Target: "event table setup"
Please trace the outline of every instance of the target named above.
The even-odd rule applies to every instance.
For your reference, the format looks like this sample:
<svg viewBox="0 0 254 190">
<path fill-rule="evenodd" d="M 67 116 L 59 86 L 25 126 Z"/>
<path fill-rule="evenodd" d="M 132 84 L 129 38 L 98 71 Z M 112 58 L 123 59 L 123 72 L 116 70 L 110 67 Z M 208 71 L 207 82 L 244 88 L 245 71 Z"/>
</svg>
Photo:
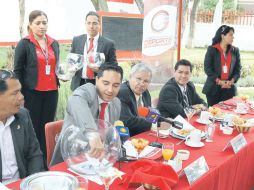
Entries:
<svg viewBox="0 0 254 190">
<path fill-rule="evenodd" d="M 116 162 L 114 165 L 121 173 L 115 178 L 109 189 L 115 189 L 119 190 L 130 189 L 143 189 L 142 184 L 146 184 L 157 185 L 166 182 L 174 190 L 205 190 L 216 190 L 220 189 L 227 190 L 250 190 L 254 185 L 254 130 L 250 127 L 254 126 L 254 103 L 251 101 L 245 101 L 238 99 L 231 99 L 227 101 L 222 102 L 210 108 L 208 113 L 204 112 L 199 116 L 192 116 L 189 123 L 181 118 L 177 118 L 184 123 L 184 129 L 174 129 L 166 131 L 160 131 L 158 139 L 156 131 L 149 131 L 138 135 L 132 138 L 137 140 L 128 140 L 124 145 L 126 149 L 128 160 L 121 162 Z M 50 168 L 50 171 L 62 171 L 77 176 L 75 172 L 69 170 L 67 164 L 64 162 Z M 103 189 L 105 188 L 97 183 L 97 179 L 88 176 L 89 182 L 88 189 Z M 143 147 L 138 146 L 143 143 L 146 145 L 153 142 L 158 142 L 164 145 L 162 151 L 160 148 L 147 146 Z M 148 166 L 147 173 L 143 173 L 144 176 L 137 179 L 140 170 L 138 164 Z M 136 148 L 142 148 L 137 155 L 129 146 L 133 148 L 132 143 L 137 144 Z M 10 184 L 6 186 L 18 190 L 20 182 Z M 177 177 L 169 164 L 177 170 Z M 157 174 L 154 168 L 158 168 L 162 174 Z M 173 154 L 175 161 L 171 160 L 167 161 Z M 209 120 L 209 113 L 213 114 L 212 115 L 212 121 Z M 211 135 L 207 142 L 207 134 Z M 166 174 L 162 172 L 164 169 L 167 173 Z M 231 127 L 236 127 L 233 131 Z M 245 106 L 241 106 L 243 102 Z M 162 157 L 163 151 L 165 155 Z M 136 182 L 140 179 L 140 183 Z M 133 176 L 136 176 L 135 181 Z M 167 164 L 164 164 L 166 160 Z"/>
</svg>

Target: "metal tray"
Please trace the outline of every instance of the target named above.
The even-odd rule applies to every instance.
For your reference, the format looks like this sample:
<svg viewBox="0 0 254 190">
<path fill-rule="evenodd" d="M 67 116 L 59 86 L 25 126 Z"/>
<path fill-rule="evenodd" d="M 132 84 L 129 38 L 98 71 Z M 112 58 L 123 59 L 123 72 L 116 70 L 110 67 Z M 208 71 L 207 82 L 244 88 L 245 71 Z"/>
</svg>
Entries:
<svg viewBox="0 0 254 190">
<path fill-rule="evenodd" d="M 23 190 L 49 190 L 74 190 L 78 187 L 79 183 L 78 184 L 78 179 L 72 175 L 69 174 L 64 172 L 48 171 L 44 172 L 40 172 L 29 176 L 22 181 L 20 185 L 20 189 Z M 34 187 L 29 189 L 30 186 L 34 186 Z"/>
</svg>

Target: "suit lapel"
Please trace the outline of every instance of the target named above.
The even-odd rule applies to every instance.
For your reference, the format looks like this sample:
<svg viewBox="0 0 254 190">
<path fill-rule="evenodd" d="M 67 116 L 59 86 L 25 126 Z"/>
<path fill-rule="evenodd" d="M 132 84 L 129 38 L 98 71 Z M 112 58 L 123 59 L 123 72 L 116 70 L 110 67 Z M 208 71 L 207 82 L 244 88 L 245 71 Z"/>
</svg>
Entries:
<svg viewBox="0 0 254 190">
<path fill-rule="evenodd" d="M 103 38 L 100 36 L 99 35 L 97 47 L 97 52 L 99 52 L 103 53 L 103 49 L 104 43 Z"/>
</svg>

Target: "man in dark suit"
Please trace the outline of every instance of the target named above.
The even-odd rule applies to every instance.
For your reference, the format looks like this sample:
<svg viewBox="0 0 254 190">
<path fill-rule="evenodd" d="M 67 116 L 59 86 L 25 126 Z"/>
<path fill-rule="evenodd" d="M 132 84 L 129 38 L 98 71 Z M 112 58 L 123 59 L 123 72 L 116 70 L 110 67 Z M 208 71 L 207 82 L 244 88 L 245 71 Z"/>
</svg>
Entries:
<svg viewBox="0 0 254 190">
<path fill-rule="evenodd" d="M 152 125 L 151 123 L 145 120 L 145 118 L 139 117 L 137 111 L 138 107 L 141 106 L 147 107 L 151 106 L 151 97 L 149 91 L 147 90 L 149 86 L 152 76 L 152 71 L 146 64 L 140 63 L 133 66 L 131 70 L 129 81 L 123 83 L 118 94 L 118 98 L 120 99 L 122 104 L 120 118 L 129 129 L 130 137 L 146 131 L 150 130 Z M 170 125 L 162 121 L 160 129 L 167 129 Z"/>
<path fill-rule="evenodd" d="M 91 83 L 95 84 L 95 75 L 98 70 L 99 66 L 94 63 L 93 56 L 97 52 L 103 53 L 105 56 L 105 63 L 113 63 L 117 64 L 114 43 L 110 40 L 100 35 L 99 36 L 100 26 L 100 19 L 99 15 L 95 12 L 91 11 L 86 16 L 86 24 L 87 34 L 80 35 L 73 38 L 71 53 L 75 53 L 84 55 L 85 59 L 86 60 L 89 60 L 89 65 L 85 60 L 84 63 L 83 68 L 77 71 L 72 79 L 71 85 L 71 89 L 74 90 L 78 87 L 86 83 Z"/>
<path fill-rule="evenodd" d="M 182 59 L 177 62 L 174 68 L 175 72 L 174 73 L 174 77 L 169 80 L 163 87 L 160 93 L 159 98 L 158 104 L 157 106 L 162 116 L 167 117 L 175 118 L 177 115 L 181 115 L 182 117 L 186 117 L 186 115 L 184 111 L 184 108 L 189 107 L 193 107 L 191 108 L 195 109 L 195 113 L 197 113 L 203 110 L 207 109 L 206 104 L 203 99 L 200 98 L 196 91 L 194 84 L 190 81 L 192 69 L 192 65 L 188 60 Z"/>
<path fill-rule="evenodd" d="M 20 83 L 12 71 L 0 70 L 0 140 L 1 138 L 0 145 L 1 149 L 0 154 L 0 181 L 6 184 L 11 182 L 25 177 L 34 173 L 39 172 L 44 170 L 44 164 L 41 150 L 33 128 L 31 120 L 28 111 L 24 108 L 22 106 L 24 102 L 24 98 L 21 92 L 21 85 Z"/>
</svg>

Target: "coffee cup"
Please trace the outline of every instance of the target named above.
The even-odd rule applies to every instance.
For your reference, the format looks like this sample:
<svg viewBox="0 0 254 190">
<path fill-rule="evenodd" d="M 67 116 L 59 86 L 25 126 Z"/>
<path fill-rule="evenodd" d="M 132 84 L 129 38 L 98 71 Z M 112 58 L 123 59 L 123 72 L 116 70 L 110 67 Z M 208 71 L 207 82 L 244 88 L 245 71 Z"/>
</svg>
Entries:
<svg viewBox="0 0 254 190">
<path fill-rule="evenodd" d="M 246 104 L 244 103 L 237 103 L 236 110 L 237 112 L 241 113 L 242 112 L 246 112 L 247 108 Z"/>
<path fill-rule="evenodd" d="M 211 115 L 210 112 L 206 111 L 201 111 L 199 119 L 201 122 L 208 122 Z"/>
<path fill-rule="evenodd" d="M 196 145 L 200 144 L 201 140 L 201 131 L 199 130 L 195 130 L 191 131 L 191 133 L 186 137 L 186 141 L 187 141 L 192 144 L 196 144 Z"/>
</svg>

